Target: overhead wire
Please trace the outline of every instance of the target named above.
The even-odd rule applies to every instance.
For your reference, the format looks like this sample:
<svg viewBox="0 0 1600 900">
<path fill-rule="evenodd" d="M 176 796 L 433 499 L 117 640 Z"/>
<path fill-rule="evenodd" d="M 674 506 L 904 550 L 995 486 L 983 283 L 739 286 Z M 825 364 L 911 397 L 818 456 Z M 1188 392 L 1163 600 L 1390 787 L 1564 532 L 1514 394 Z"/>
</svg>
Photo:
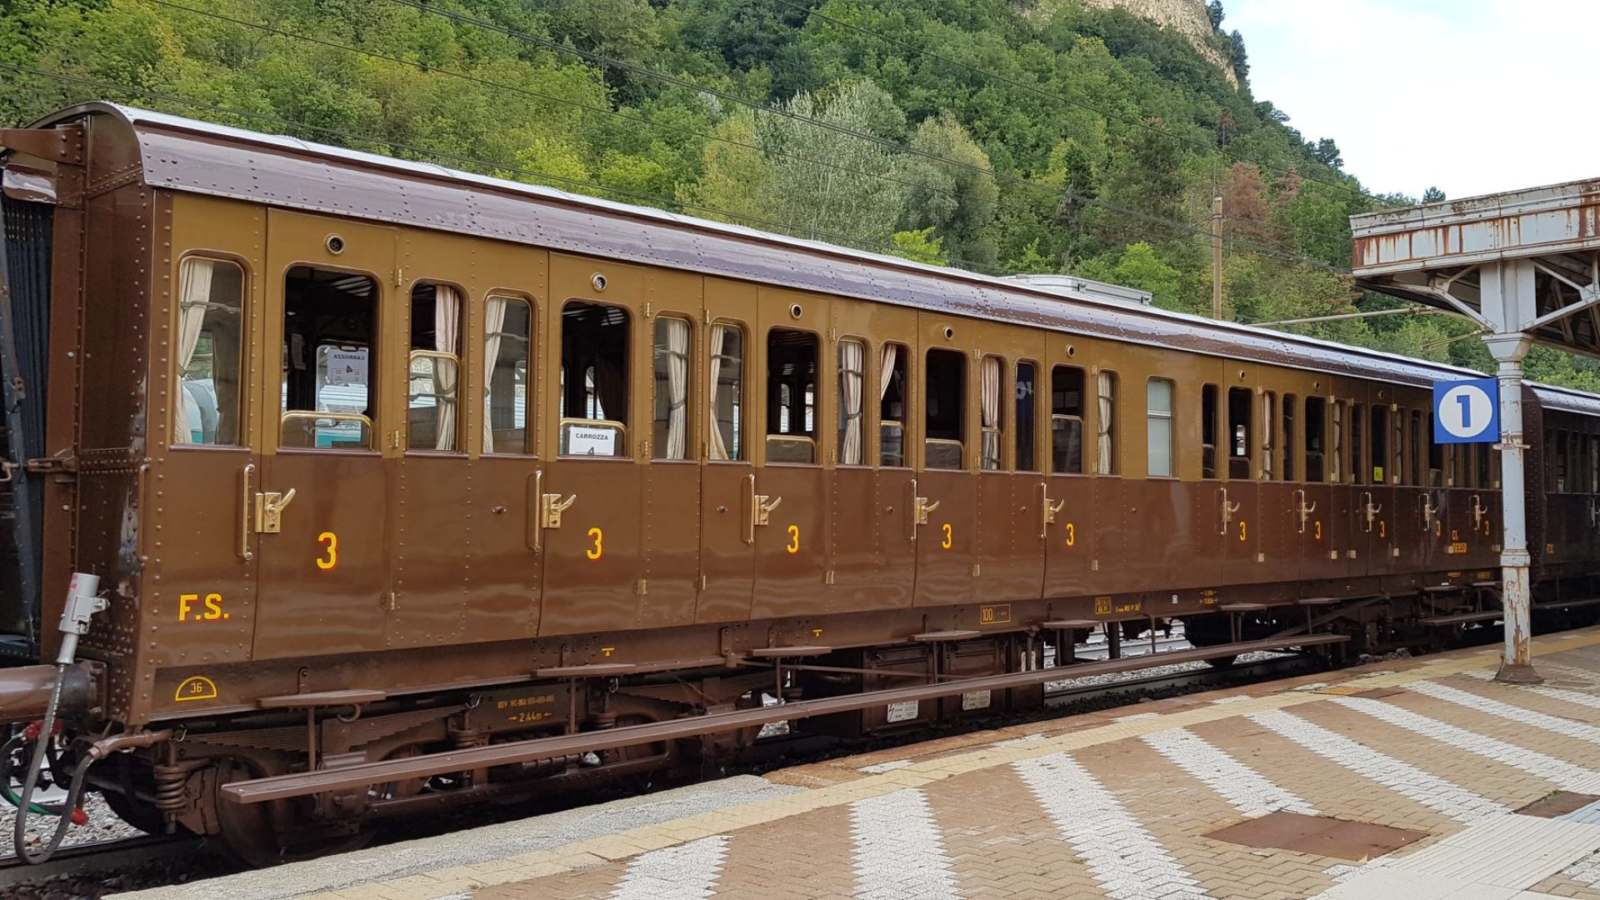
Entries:
<svg viewBox="0 0 1600 900">
<path fill-rule="evenodd" d="M 600 52 L 585 50 L 519 30 L 500 23 L 436 6 L 426 0 L 386 0 L 390 3 L 500 34 L 552 52 L 579 57 L 605 69 L 612 69 L 655 80 L 764 113 L 779 116 L 869 143 L 896 154 L 910 156 L 992 178 L 998 183 L 1002 182 L 1088 206 L 1093 206 L 1136 220 L 1159 226 L 1191 236 L 1209 237 L 1209 231 L 1191 223 L 1168 219 L 1121 207 L 1056 186 L 1042 183 L 962 160 L 952 159 L 852 127 L 807 116 L 781 106 L 752 100 L 722 89 L 708 86 L 647 66 L 622 60 Z M 1236 242 L 1263 255 L 1327 270 L 1336 274 L 1346 274 L 1343 270 L 1311 257 L 1289 253 L 1273 247 L 1235 237 Z M 171 0 L 151 0 L 166 3 Z"/>
<path fill-rule="evenodd" d="M 745 225 L 806 239 L 823 239 L 854 249 L 894 256 L 892 246 L 864 239 L 860 236 L 803 227 L 791 223 L 757 217 L 714 207 L 681 202 L 660 195 L 619 190 L 605 185 L 517 165 L 458 154 L 450 151 L 358 135 L 349 132 L 303 122 L 279 115 L 219 106 L 144 87 L 0 62 L 0 71 L 10 71 L 93 88 L 97 91 L 110 90 L 125 94 L 139 95 L 201 111 L 222 118 L 233 118 L 246 121 L 268 122 L 326 136 L 347 147 L 382 146 L 414 154 L 418 159 L 447 161 L 467 168 L 478 167 L 481 174 L 512 173 L 526 177 L 535 182 L 567 184 L 582 190 L 640 201 L 659 208 L 676 206 Z M 999 275 L 1002 271 L 971 260 L 955 258 L 948 263 L 980 274 Z"/>
</svg>

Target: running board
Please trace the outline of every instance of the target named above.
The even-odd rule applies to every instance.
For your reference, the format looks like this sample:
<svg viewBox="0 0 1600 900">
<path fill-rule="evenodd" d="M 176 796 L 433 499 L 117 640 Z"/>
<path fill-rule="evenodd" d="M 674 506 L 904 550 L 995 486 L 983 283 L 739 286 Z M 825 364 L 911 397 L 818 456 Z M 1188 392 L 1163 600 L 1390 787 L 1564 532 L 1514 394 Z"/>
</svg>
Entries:
<svg viewBox="0 0 1600 900">
<path fill-rule="evenodd" d="M 853 711 L 889 704 L 939 699 L 977 690 L 1003 690 L 1080 677 L 1133 671 L 1172 664 L 1224 658 L 1248 653 L 1337 644 L 1349 641 L 1348 635 L 1322 634 L 1236 643 L 966 679 L 794 702 L 782 705 L 695 716 L 638 725 L 501 744 L 230 783 L 219 788 L 226 800 L 242 804 L 253 804 L 446 774 L 735 731 L 771 723 Z"/>
</svg>

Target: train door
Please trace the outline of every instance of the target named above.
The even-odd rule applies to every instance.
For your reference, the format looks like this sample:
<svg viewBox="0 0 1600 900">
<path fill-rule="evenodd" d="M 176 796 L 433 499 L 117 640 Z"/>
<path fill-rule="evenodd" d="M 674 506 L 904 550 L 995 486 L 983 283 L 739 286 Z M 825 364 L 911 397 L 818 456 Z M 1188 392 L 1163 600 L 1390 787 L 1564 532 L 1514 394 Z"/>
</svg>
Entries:
<svg viewBox="0 0 1600 900">
<path fill-rule="evenodd" d="M 1396 429 L 1394 424 L 1400 410 L 1393 400 L 1393 388 L 1381 387 L 1373 390 L 1367 407 L 1364 433 L 1367 447 L 1362 504 L 1370 508 L 1363 516 L 1363 526 L 1368 542 L 1367 573 L 1371 575 L 1389 575 L 1397 571 L 1398 537 L 1393 524 L 1404 517 L 1394 475 Z"/>
<path fill-rule="evenodd" d="M 1297 443 L 1288 431 L 1297 417 L 1299 396 L 1293 389 L 1297 380 L 1290 374 L 1272 370 L 1261 370 L 1266 385 L 1256 391 L 1257 416 L 1261 424 L 1255 551 L 1258 557 L 1253 579 L 1258 582 L 1289 582 L 1298 579 L 1300 546 L 1297 510 L 1301 490 L 1294 482 L 1300 473 L 1292 461 Z"/>
<path fill-rule="evenodd" d="M 161 554 L 153 602 L 160 606 L 164 625 L 162 647 L 169 660 L 206 658 L 221 663 L 249 659 L 250 636 L 256 623 L 256 581 L 260 540 L 253 523 L 254 496 L 261 479 L 259 398 L 250 394 L 247 373 L 260 372 L 261 298 L 266 269 L 260 247 L 246 237 L 235 243 L 227 237 L 257 234 L 264 228 L 265 212 L 258 208 L 178 194 L 172 219 L 170 274 L 162 283 L 177 286 L 167 296 L 171 333 L 181 335 L 171 373 L 160 372 L 175 389 L 158 394 L 173 399 L 167 412 L 168 434 L 151 442 L 167 451 L 157 454 L 162 497 L 158 510 L 182 510 L 180 515 L 161 515 L 163 540 L 183 552 Z"/>
<path fill-rule="evenodd" d="M 756 479 L 753 458 L 752 348 L 758 322 L 756 288 L 749 284 L 707 278 L 704 288 L 703 341 L 700 370 L 705 373 L 702 392 L 707 408 L 703 442 L 705 462 L 701 474 L 699 562 L 702 582 L 695 613 L 696 622 L 744 621 L 750 617 L 755 575 L 755 522 L 753 511 Z"/>
<path fill-rule="evenodd" d="M 403 430 L 397 442 L 403 454 L 395 467 L 391 562 L 393 575 L 385 644 L 393 648 L 532 637 L 537 631 L 542 566 L 533 537 L 540 467 L 534 452 L 529 412 L 534 372 L 537 299 L 545 295 L 545 253 L 530 248 L 495 244 L 430 232 L 405 232 L 401 238 L 400 267 L 408 279 L 403 288 L 401 332 L 408 341 L 404 356 L 397 351 L 386 363 L 393 378 L 405 385 Z"/>
<path fill-rule="evenodd" d="M 916 606 L 951 606 L 967 602 L 973 595 L 977 556 L 977 501 L 975 481 L 971 471 L 977 461 L 977 393 L 973 388 L 977 375 L 972 353 L 967 350 L 975 337 L 975 325 L 926 312 L 919 315 L 918 361 L 922 373 L 915 386 L 920 421 L 912 432 L 919 435 L 918 463 L 911 509 L 917 531 Z"/>
<path fill-rule="evenodd" d="M 1097 486 L 1108 489 L 1097 509 L 1116 505 L 1119 513 L 1110 525 L 1097 526 L 1097 540 L 1107 549 L 1096 553 L 1103 567 L 1111 566 L 1117 591 L 1156 591 L 1187 587 L 1210 587 L 1189 565 L 1195 550 L 1189 505 L 1195 498 L 1189 485 L 1180 478 L 1177 426 L 1185 420 L 1177 408 L 1187 392 L 1159 355 L 1124 352 L 1116 376 L 1121 422 L 1114 424 L 1114 440 L 1122 444 L 1119 460 L 1124 478 L 1100 480 Z"/>
<path fill-rule="evenodd" d="M 1344 523 L 1336 508 L 1335 493 L 1343 493 L 1343 488 L 1334 484 L 1334 462 L 1332 429 L 1333 405 L 1328 396 L 1328 383 L 1325 377 L 1317 380 L 1300 400 L 1301 434 L 1303 438 L 1302 469 L 1299 474 L 1298 494 L 1294 499 L 1293 519 L 1295 532 L 1299 542 L 1300 578 L 1307 580 L 1341 579 L 1345 572 L 1341 538 L 1330 523 Z"/>
<path fill-rule="evenodd" d="M 911 354 L 907 348 L 916 344 L 917 312 L 886 305 L 835 300 L 831 305 L 832 332 L 837 335 L 837 443 L 830 495 L 841 500 L 831 505 L 830 539 L 834 580 L 827 592 L 829 609 L 836 612 L 910 607 L 914 590 L 916 557 L 909 508 L 913 472 L 907 465 L 905 427 L 909 419 Z"/>
<path fill-rule="evenodd" d="M 824 296 L 761 286 L 758 290 L 757 383 L 763 387 L 755 426 L 761 436 L 750 511 L 755 553 L 755 589 L 751 618 L 779 617 L 805 612 L 823 591 L 829 563 L 827 472 L 823 468 L 823 423 L 833 423 L 835 396 L 822 386 L 834 384 L 834 356 L 828 340 L 829 302 Z"/>
<path fill-rule="evenodd" d="M 1088 596 L 1106 579 L 1098 574 L 1093 539 L 1102 511 L 1094 506 L 1094 479 L 1091 475 L 1092 430 L 1088 406 L 1096 401 L 1090 387 L 1093 381 L 1087 368 L 1078 361 L 1075 343 L 1055 335 L 1049 338 L 1035 388 L 1041 433 L 1039 463 L 1045 474 L 1046 496 L 1052 515 L 1046 533 L 1045 598 L 1058 599 Z"/>
<path fill-rule="evenodd" d="M 545 409 L 554 413 L 539 417 L 542 424 L 554 424 L 553 455 L 538 486 L 540 509 L 534 529 L 543 553 L 544 583 L 539 629 L 541 636 L 637 627 L 637 596 L 642 587 L 639 513 L 640 461 L 648 419 L 640 413 L 647 397 L 639 347 L 649 342 L 648 323 L 642 317 L 644 278 L 642 270 L 617 263 L 553 253 L 550 258 L 551 332 L 547 357 L 555 367 L 545 391 Z"/>
<path fill-rule="evenodd" d="M 1337 377 L 1334 382 L 1336 400 L 1334 437 L 1343 486 L 1333 488 L 1333 505 L 1337 510 L 1336 528 L 1347 577 L 1358 577 L 1367 574 L 1371 539 L 1367 518 L 1368 484 L 1371 474 L 1367 464 L 1367 433 L 1368 415 L 1366 406 L 1367 388 L 1364 383 Z"/>
<path fill-rule="evenodd" d="M 1043 483 L 1031 451 L 1035 423 L 1030 405 L 1026 421 L 1018 417 L 1018 366 L 1025 358 L 1033 369 L 1025 370 L 1028 403 L 1033 403 L 1036 363 L 1045 344 L 1038 336 L 1018 329 L 986 328 L 980 338 L 975 387 L 979 403 L 977 429 L 978 473 L 976 481 L 977 511 L 974 525 L 976 596 L 985 601 L 1004 602 L 1039 599 L 1043 579 L 1045 530 Z M 1010 616 L 991 608 L 988 620 L 997 624 Z M 1027 459 L 1019 460 L 1020 437 L 1027 435 Z"/>
<path fill-rule="evenodd" d="M 1421 571 L 1431 573 L 1444 571 L 1450 567 L 1449 540 L 1451 493 L 1445 485 L 1445 456 L 1450 448 L 1433 442 L 1433 422 L 1431 411 L 1421 413 L 1422 424 L 1419 478 L 1422 486 L 1418 512 L 1420 536 L 1423 548 L 1420 558 Z"/>
<path fill-rule="evenodd" d="M 386 456 L 399 456 L 398 441 L 403 434 L 403 385 L 383 376 L 390 348 L 400 348 L 401 294 L 395 292 L 396 234 L 392 229 L 271 209 L 268 214 L 264 318 L 265 360 L 277 359 L 279 376 L 258 386 L 268 444 L 253 510 L 259 541 L 259 601 L 253 654 L 258 658 L 375 650 L 382 646 L 390 583 L 387 530 L 391 491 Z"/>
<path fill-rule="evenodd" d="M 1427 510 L 1431 504 L 1431 497 L 1425 486 L 1426 438 L 1423 434 L 1424 415 L 1421 409 L 1431 399 L 1427 394 L 1402 392 L 1398 409 L 1393 415 L 1392 431 L 1396 445 L 1390 449 L 1395 462 L 1391 480 L 1399 479 L 1395 491 L 1396 512 L 1392 520 L 1392 532 L 1399 555 L 1392 560 L 1396 570 L 1410 577 L 1425 571 L 1431 539 L 1427 522 Z"/>
<path fill-rule="evenodd" d="M 702 277 L 672 270 L 651 270 L 646 277 L 646 304 L 649 339 L 643 342 L 647 353 L 641 361 L 650 393 L 641 399 L 651 424 L 647 439 L 649 464 L 643 468 L 643 487 L 638 506 L 644 562 L 638 595 L 639 619 L 661 628 L 694 623 L 699 590 L 702 492 L 699 435 L 705 434 L 699 374 L 705 354 L 696 350 L 704 340 Z"/>
<path fill-rule="evenodd" d="M 1256 388 L 1250 384 L 1251 370 L 1230 362 L 1227 371 L 1238 375 L 1224 382 L 1228 385 L 1223 402 L 1224 439 L 1227 451 L 1226 480 L 1217 488 L 1215 525 L 1222 541 L 1221 564 L 1221 583 L 1225 585 L 1247 584 L 1257 580 L 1259 567 L 1256 549 L 1263 523 L 1257 516 L 1259 491 L 1257 482 L 1264 463 L 1264 421 Z"/>
</svg>

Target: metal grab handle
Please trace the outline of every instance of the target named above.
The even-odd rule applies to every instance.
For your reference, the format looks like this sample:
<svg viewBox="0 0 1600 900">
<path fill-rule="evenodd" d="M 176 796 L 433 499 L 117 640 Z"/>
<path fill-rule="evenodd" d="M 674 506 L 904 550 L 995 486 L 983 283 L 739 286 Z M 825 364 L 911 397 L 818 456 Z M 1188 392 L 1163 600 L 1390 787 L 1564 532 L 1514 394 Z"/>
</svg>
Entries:
<svg viewBox="0 0 1600 900">
<path fill-rule="evenodd" d="M 757 501 L 755 491 L 756 476 L 752 473 L 745 476 L 743 490 L 747 491 L 747 497 L 742 506 L 746 520 L 746 526 L 745 543 L 752 545 L 755 541 L 755 531 L 757 516 Z"/>
<path fill-rule="evenodd" d="M 274 492 L 264 492 L 255 494 L 255 532 L 275 534 L 281 532 L 281 519 L 283 510 L 293 501 L 296 495 L 296 490 L 292 488 L 287 492 L 282 494 Z"/>
<path fill-rule="evenodd" d="M 1365 528 L 1365 532 L 1369 533 L 1373 530 L 1372 525 L 1378 515 L 1382 510 L 1382 506 L 1372 503 L 1372 494 L 1369 492 L 1363 492 L 1364 502 Z"/>
<path fill-rule="evenodd" d="M 938 509 L 943 501 L 936 501 L 929 503 L 927 497 L 917 496 L 915 500 L 915 525 L 927 525 L 929 521 L 929 514 Z"/>
<path fill-rule="evenodd" d="M 577 502 L 578 496 L 574 494 L 562 499 L 560 493 L 541 493 L 540 514 L 540 528 L 560 528 L 562 524 L 562 515 Z"/>
<path fill-rule="evenodd" d="M 1298 530 L 1301 534 L 1305 533 L 1307 522 L 1311 514 L 1315 511 L 1317 504 L 1313 502 L 1309 504 L 1306 503 L 1306 490 L 1300 489 L 1295 492 L 1298 496 L 1297 506 L 1298 520 Z"/>
<path fill-rule="evenodd" d="M 1424 492 L 1423 497 L 1423 504 L 1422 508 L 1423 518 L 1423 529 L 1425 532 L 1431 529 L 1439 507 L 1432 503 L 1432 494 Z"/>
<path fill-rule="evenodd" d="M 907 520 L 909 524 L 908 540 L 914 544 L 918 538 L 918 519 L 919 505 L 922 499 L 918 495 L 918 481 L 915 477 L 909 481 L 909 501 L 907 505 Z"/>
<path fill-rule="evenodd" d="M 1482 504 L 1480 495 L 1474 493 L 1473 498 L 1473 506 L 1474 528 L 1481 526 L 1482 520 L 1487 512 L 1487 507 Z"/>
<path fill-rule="evenodd" d="M 769 497 L 769 495 L 753 494 L 752 511 L 752 517 L 753 525 L 751 530 L 752 538 L 754 526 L 766 526 L 770 524 L 770 514 L 780 506 L 783 501 L 783 497 Z"/>
<path fill-rule="evenodd" d="M 543 516 L 543 470 L 539 469 L 529 479 L 529 489 L 527 499 L 527 532 L 526 543 L 533 552 L 538 553 L 542 550 Z"/>
<path fill-rule="evenodd" d="M 239 533 L 239 555 L 246 562 L 253 560 L 254 554 L 250 547 L 250 538 L 254 531 L 252 527 L 252 503 L 253 499 L 252 480 L 255 469 L 254 462 L 245 464 L 241 471 L 241 494 L 240 503 L 241 517 Z"/>
<path fill-rule="evenodd" d="M 1233 515 L 1241 506 L 1240 502 L 1229 502 L 1227 488 L 1221 488 L 1221 514 L 1222 522 L 1219 534 L 1227 536 Z"/>
<path fill-rule="evenodd" d="M 1588 511 L 1591 528 L 1600 527 L 1600 502 L 1597 502 L 1595 498 L 1590 498 Z"/>
</svg>

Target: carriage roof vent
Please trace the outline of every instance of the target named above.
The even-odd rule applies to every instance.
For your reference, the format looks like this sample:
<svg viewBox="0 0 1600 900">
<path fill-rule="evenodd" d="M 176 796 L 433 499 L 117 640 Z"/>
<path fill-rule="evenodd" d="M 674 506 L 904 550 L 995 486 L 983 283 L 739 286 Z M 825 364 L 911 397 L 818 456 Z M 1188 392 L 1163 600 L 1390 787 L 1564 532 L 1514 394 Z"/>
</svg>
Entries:
<svg viewBox="0 0 1600 900">
<path fill-rule="evenodd" d="M 1150 307 L 1154 296 L 1149 292 L 1128 287 L 1065 274 L 1024 274 L 1007 276 L 1005 280 L 1012 281 L 1074 300 L 1092 300 L 1131 306 Z"/>
</svg>

